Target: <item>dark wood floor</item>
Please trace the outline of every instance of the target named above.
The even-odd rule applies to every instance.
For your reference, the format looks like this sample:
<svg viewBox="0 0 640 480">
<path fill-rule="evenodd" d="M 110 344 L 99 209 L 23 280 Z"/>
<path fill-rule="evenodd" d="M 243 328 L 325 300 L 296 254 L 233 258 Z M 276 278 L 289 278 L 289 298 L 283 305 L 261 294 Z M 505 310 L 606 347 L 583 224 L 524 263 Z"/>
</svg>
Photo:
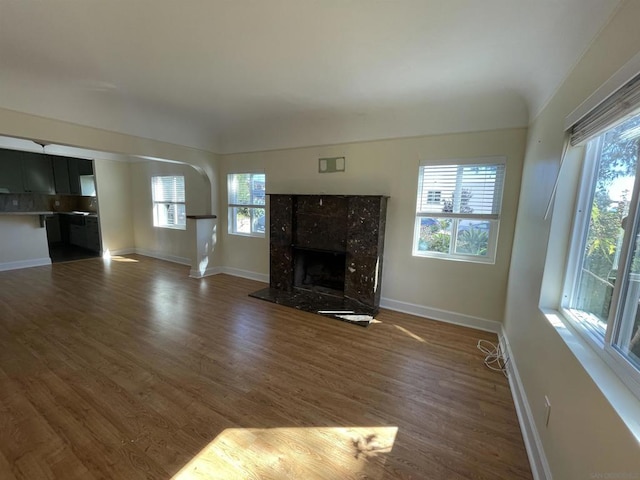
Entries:
<svg viewBox="0 0 640 480">
<path fill-rule="evenodd" d="M 270 479 L 531 479 L 531 475 L 507 381 L 502 375 L 485 368 L 475 342 L 480 338 L 496 341 L 491 334 L 387 311 L 377 316 L 380 322 L 365 328 L 268 303 L 246 296 L 264 284 L 224 275 L 198 280 L 187 278 L 187 267 L 138 256 L 104 262 L 96 259 L 0 273 L 0 479 L 166 479 L 171 478 Z"/>
</svg>

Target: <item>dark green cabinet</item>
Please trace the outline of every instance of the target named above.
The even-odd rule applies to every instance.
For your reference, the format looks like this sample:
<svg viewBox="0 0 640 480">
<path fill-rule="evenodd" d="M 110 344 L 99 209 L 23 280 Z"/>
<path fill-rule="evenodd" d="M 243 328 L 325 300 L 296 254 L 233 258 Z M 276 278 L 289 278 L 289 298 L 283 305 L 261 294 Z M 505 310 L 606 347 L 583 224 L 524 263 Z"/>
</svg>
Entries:
<svg viewBox="0 0 640 480">
<path fill-rule="evenodd" d="M 91 160 L 4 149 L 0 149 L 0 193 L 25 193 L 82 195 L 80 177 L 84 175 L 93 175 L 93 161 Z"/>
<path fill-rule="evenodd" d="M 24 193 L 24 188 L 22 174 L 22 167 L 20 159 L 14 154 L 17 152 L 10 150 L 0 149 L 0 193 Z"/>
<path fill-rule="evenodd" d="M 22 168 L 24 190 L 26 193 L 55 194 L 55 189 L 52 165 L 49 156 L 28 152 L 18 152 L 18 156 L 21 160 Z"/>
<path fill-rule="evenodd" d="M 93 175 L 93 163 L 91 160 L 75 158 L 67 158 L 68 164 L 68 173 L 70 189 L 70 194 L 77 195 L 81 195 L 81 190 L 80 175 Z"/>
<path fill-rule="evenodd" d="M 51 159 L 53 167 L 55 188 L 56 193 L 61 194 L 71 194 L 70 178 L 68 164 L 68 159 L 64 157 L 52 156 Z"/>
</svg>

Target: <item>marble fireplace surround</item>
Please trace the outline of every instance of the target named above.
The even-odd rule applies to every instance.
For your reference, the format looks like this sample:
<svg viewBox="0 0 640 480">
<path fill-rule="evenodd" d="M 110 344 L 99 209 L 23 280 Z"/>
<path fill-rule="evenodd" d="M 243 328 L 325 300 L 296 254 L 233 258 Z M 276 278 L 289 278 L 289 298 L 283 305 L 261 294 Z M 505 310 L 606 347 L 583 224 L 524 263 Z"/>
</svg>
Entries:
<svg viewBox="0 0 640 480">
<path fill-rule="evenodd" d="M 378 311 L 380 299 L 387 203 L 388 197 L 380 195 L 320 195 L 270 194 L 270 287 L 249 294 L 256 298 L 367 326 Z"/>
</svg>

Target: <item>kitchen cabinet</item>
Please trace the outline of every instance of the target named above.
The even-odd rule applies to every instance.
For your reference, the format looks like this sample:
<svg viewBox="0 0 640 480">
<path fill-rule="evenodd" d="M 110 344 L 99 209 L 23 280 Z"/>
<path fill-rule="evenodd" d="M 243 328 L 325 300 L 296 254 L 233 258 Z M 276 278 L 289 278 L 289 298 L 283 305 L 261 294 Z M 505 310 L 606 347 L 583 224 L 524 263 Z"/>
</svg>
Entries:
<svg viewBox="0 0 640 480">
<path fill-rule="evenodd" d="M 85 248 L 96 252 L 100 252 L 100 237 L 99 232 L 98 217 L 86 217 L 85 227 L 86 241 Z"/>
<path fill-rule="evenodd" d="M 80 176 L 93 175 L 93 164 L 92 160 L 4 149 L 0 149 L 0 192 L 9 193 L 24 193 L 82 195 Z"/>
<path fill-rule="evenodd" d="M 22 174 L 22 166 L 19 158 L 15 155 L 15 151 L 3 149 L 0 149 L 0 192 L 7 193 L 24 193 L 24 188 Z"/>
<path fill-rule="evenodd" d="M 55 194 L 55 188 L 52 165 L 49 156 L 30 152 L 17 152 L 22 164 L 24 191 L 28 193 Z"/>
<path fill-rule="evenodd" d="M 55 190 L 57 194 L 70 194 L 71 192 L 70 180 L 68 164 L 68 158 L 56 156 L 51 156 L 51 160 L 53 168 L 54 176 Z"/>
<path fill-rule="evenodd" d="M 69 183 L 70 186 L 69 191 L 70 194 L 81 195 L 81 190 L 80 175 L 93 175 L 93 163 L 91 160 L 75 158 L 67 158 Z"/>
<path fill-rule="evenodd" d="M 73 245 L 97 252 L 100 252 L 100 238 L 99 233 L 98 218 L 93 216 L 71 215 L 68 220 L 69 224 L 69 243 Z"/>
</svg>

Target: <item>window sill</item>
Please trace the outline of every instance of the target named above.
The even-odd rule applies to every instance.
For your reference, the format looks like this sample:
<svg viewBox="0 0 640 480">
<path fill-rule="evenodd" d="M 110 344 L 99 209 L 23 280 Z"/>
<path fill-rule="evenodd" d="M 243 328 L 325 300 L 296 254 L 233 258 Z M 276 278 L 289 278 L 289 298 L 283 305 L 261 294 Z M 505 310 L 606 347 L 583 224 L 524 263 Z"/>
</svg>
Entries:
<svg viewBox="0 0 640 480">
<path fill-rule="evenodd" d="M 412 254 L 413 257 L 422 258 L 427 258 L 451 261 L 470 263 L 475 263 L 489 265 L 495 265 L 495 259 L 490 257 L 469 256 L 457 255 L 453 256 L 453 255 L 439 253 L 433 252 L 428 253 L 426 252 L 419 252 L 413 251 Z"/>
<path fill-rule="evenodd" d="M 154 225 L 154 228 L 164 229 L 171 230 L 179 230 L 184 231 L 186 230 L 186 226 L 166 226 Z"/>
<path fill-rule="evenodd" d="M 620 378 L 596 350 L 575 328 L 560 312 L 550 309 L 540 308 L 544 315 L 600 390 L 632 434 L 640 442 L 640 400 Z"/>
<path fill-rule="evenodd" d="M 256 233 L 252 234 L 246 233 L 228 232 L 229 235 L 244 237 L 255 238 L 265 238 L 265 234 L 260 234 Z"/>
</svg>

